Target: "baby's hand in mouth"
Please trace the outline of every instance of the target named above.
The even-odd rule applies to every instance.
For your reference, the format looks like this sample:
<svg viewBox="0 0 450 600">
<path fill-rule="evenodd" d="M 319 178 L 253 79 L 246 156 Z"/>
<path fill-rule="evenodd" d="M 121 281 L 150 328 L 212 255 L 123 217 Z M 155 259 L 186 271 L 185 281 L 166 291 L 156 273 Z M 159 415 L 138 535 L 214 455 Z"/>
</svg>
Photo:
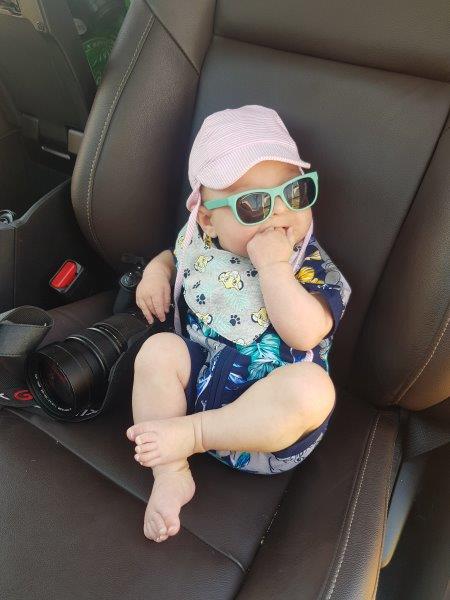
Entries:
<svg viewBox="0 0 450 600">
<path fill-rule="evenodd" d="M 276 227 L 275 230 L 279 230 L 283 232 L 287 237 L 290 244 L 292 248 L 295 246 L 296 242 L 294 231 L 292 226 L 282 226 L 284 227 L 279 226 L 281 227 Z"/>
</svg>

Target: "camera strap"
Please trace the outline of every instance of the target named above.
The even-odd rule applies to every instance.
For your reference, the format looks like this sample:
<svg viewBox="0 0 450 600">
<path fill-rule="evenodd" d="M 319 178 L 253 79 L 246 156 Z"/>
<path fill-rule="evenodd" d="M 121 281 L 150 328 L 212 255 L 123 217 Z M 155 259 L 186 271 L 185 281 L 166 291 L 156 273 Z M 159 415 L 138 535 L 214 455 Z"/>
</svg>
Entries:
<svg viewBox="0 0 450 600">
<path fill-rule="evenodd" d="M 0 407 L 5 406 L 15 407 L 42 414 L 42 409 L 34 402 L 33 397 L 25 382 L 25 365 L 28 354 L 38 347 L 53 326 L 53 318 L 47 313 L 38 307 L 25 305 L 10 310 L 0 314 Z"/>
</svg>

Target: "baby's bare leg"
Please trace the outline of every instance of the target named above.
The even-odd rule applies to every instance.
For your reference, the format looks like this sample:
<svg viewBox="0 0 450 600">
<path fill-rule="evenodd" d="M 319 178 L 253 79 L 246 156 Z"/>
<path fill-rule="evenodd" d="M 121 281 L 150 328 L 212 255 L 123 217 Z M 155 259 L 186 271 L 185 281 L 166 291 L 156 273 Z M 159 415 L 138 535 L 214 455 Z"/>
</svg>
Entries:
<svg viewBox="0 0 450 600">
<path fill-rule="evenodd" d="M 234 402 L 216 411 L 208 411 L 202 414 L 202 441 L 206 445 L 206 449 L 272 452 L 284 449 L 320 426 L 331 411 L 335 400 L 335 392 L 333 384 L 325 370 L 314 363 L 305 362 L 283 366 L 272 371 L 270 375 L 257 382 Z"/>
<path fill-rule="evenodd" d="M 263 379 L 258 381 L 232 403 L 224 407 L 188 416 L 142 423 L 134 427 L 139 453 L 145 448 L 156 448 L 152 454 L 144 453 L 143 463 L 151 466 L 195 453 L 213 449 L 218 450 L 272 452 L 286 448 L 319 426 L 331 411 L 335 397 L 334 386 L 325 370 L 316 364 L 303 362 L 279 367 Z"/>
<path fill-rule="evenodd" d="M 180 337 L 170 333 L 159 333 L 149 338 L 142 346 L 135 360 L 135 373 L 133 387 L 133 415 L 135 424 L 152 419 L 162 419 L 186 414 L 186 400 L 184 390 L 189 380 L 191 366 L 190 357 L 186 344 Z M 181 507 L 192 499 L 195 491 L 195 485 L 186 458 L 182 458 L 153 468 L 154 483 L 144 519 L 144 533 L 148 538 L 163 542 L 170 535 L 175 535 L 180 528 L 179 514 Z M 133 441 L 133 437 L 127 432 L 129 439 Z"/>
<path fill-rule="evenodd" d="M 134 424 L 150 419 L 156 419 L 186 415 L 186 399 L 184 390 L 189 380 L 191 364 L 189 352 L 185 343 L 182 338 L 172 333 L 165 332 L 156 334 L 147 339 L 136 356 L 134 368 L 135 372 L 132 402 Z"/>
</svg>

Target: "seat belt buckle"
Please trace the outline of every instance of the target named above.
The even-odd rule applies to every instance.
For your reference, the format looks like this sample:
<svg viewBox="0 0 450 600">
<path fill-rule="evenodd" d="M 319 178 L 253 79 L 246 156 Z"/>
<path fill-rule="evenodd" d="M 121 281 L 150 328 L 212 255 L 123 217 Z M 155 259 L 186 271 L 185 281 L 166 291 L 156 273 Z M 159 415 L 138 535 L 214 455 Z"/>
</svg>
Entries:
<svg viewBox="0 0 450 600">
<path fill-rule="evenodd" d="M 91 287 L 87 272 L 81 264 L 74 260 L 68 259 L 63 263 L 54 276 L 50 279 L 49 284 L 53 290 L 69 301 L 80 299 L 88 295 Z"/>
</svg>

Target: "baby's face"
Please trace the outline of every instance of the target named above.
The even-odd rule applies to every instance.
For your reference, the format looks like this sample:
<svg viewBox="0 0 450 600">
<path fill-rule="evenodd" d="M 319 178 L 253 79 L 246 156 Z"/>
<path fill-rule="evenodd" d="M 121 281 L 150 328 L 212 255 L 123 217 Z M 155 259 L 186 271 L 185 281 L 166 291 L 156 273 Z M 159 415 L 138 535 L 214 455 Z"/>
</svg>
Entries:
<svg viewBox="0 0 450 600">
<path fill-rule="evenodd" d="M 310 208 L 300 211 L 289 210 L 280 197 L 276 197 L 273 212 L 269 219 L 260 224 L 252 225 L 242 225 L 234 216 L 231 208 L 227 206 L 211 210 L 206 209 L 202 204 L 199 209 L 198 221 L 203 231 L 212 237 L 218 237 L 221 247 L 233 253 L 248 257 L 246 247 L 249 241 L 257 234 L 271 227 L 293 228 L 296 243 L 300 241 L 305 237 L 312 219 L 312 212 Z M 201 190 L 202 202 L 213 199 L 224 198 L 237 193 L 252 189 L 267 188 L 278 186 L 298 175 L 301 171 L 297 166 L 277 161 L 262 161 L 251 168 L 237 181 L 228 188 L 223 190 L 215 190 L 202 186 Z"/>
</svg>

